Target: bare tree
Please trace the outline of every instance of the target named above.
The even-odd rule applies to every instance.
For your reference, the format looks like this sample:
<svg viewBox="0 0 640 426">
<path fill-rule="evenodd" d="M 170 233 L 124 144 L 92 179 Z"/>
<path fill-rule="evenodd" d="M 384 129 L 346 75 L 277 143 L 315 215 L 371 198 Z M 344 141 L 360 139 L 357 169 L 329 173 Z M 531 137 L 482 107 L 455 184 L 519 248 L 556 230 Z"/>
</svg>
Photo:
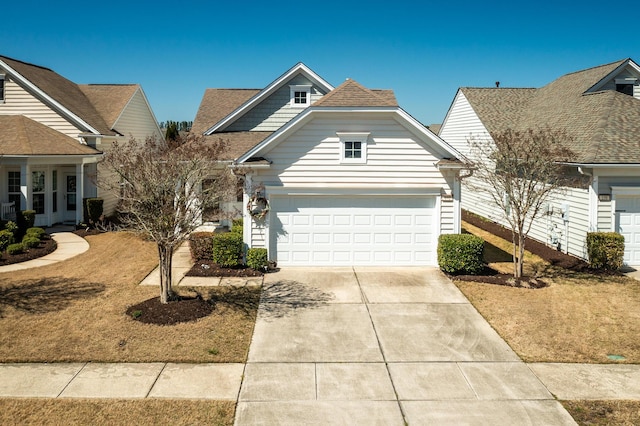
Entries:
<svg viewBox="0 0 640 426">
<path fill-rule="evenodd" d="M 99 176 L 98 185 L 117 194 L 119 199 L 118 210 L 126 227 L 146 235 L 157 244 L 159 260 L 160 280 L 160 301 L 166 304 L 175 297 L 172 288 L 172 257 L 174 252 L 200 224 L 202 211 L 228 195 L 228 190 L 235 190 L 235 179 L 228 167 L 221 166 L 220 156 L 224 148 L 224 141 L 203 143 L 198 137 L 189 137 L 189 140 L 175 144 L 151 138 L 140 144 L 133 139 L 123 144 L 114 143 L 105 153 L 102 162 L 107 172 Z M 202 188 L 201 182 L 214 173 L 217 177 L 215 186 Z"/>
<path fill-rule="evenodd" d="M 472 178 L 465 180 L 464 184 L 473 191 L 487 193 L 504 215 L 511 228 L 513 245 L 514 278 L 523 277 L 523 258 L 526 238 L 535 219 L 543 213 L 542 208 L 552 194 L 559 191 L 564 187 L 575 184 L 580 178 L 570 174 L 560 163 L 569 161 L 574 155 L 568 147 L 572 140 L 563 132 L 544 128 L 519 131 L 509 129 L 504 131 L 491 134 L 491 138 L 469 138 L 471 152 L 472 166 L 475 170 Z"/>
</svg>

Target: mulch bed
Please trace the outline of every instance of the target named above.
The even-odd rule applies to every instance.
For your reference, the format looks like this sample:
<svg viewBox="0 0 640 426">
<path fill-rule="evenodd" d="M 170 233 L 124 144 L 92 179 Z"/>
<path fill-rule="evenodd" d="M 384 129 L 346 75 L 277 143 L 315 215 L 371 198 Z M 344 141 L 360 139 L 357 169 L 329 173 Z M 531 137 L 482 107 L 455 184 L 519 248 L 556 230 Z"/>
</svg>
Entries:
<svg viewBox="0 0 640 426">
<path fill-rule="evenodd" d="M 552 265 L 575 271 L 583 271 L 587 270 L 592 271 L 589 267 L 588 263 L 571 255 L 569 255 L 550 247 L 538 241 L 526 237 L 525 245 L 526 250 L 544 259 Z M 508 241 L 512 241 L 512 231 L 498 224 L 464 210 L 462 210 L 462 220 L 502 238 Z"/>
<path fill-rule="evenodd" d="M 194 321 L 200 318 L 206 317 L 214 311 L 214 305 L 209 301 L 204 300 L 201 296 L 191 298 L 181 297 L 166 304 L 162 304 L 159 297 L 152 298 L 130 307 L 126 310 L 126 314 L 136 321 L 148 324 L 163 325 L 174 325 L 180 323 Z"/>
<path fill-rule="evenodd" d="M 221 267 L 210 260 L 198 260 L 187 273 L 186 276 L 205 277 L 258 277 L 264 274 L 261 272 L 245 266 L 241 266 L 236 268 L 227 268 Z"/>
<path fill-rule="evenodd" d="M 57 248 L 56 242 L 49 236 L 44 236 L 39 246 L 35 248 L 31 248 L 20 254 L 10 255 L 5 252 L 1 253 L 0 262 L 0 266 L 8 265 L 22 262 L 39 258 L 51 253 Z"/>
</svg>

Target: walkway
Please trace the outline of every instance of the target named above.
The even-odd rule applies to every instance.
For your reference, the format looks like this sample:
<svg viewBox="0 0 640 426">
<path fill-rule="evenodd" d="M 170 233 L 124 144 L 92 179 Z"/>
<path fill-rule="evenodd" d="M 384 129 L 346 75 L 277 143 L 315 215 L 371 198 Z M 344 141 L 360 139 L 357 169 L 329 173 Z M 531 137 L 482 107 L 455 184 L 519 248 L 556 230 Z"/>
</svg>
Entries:
<svg viewBox="0 0 640 426">
<path fill-rule="evenodd" d="M 46 230 L 56 242 L 57 246 L 55 251 L 40 258 L 24 262 L 2 266 L 0 266 L 0 273 L 27 269 L 54 264 L 66 260 L 83 253 L 89 249 L 89 244 L 85 239 L 71 232 L 66 231 L 67 227 L 62 228 L 51 228 Z"/>
</svg>

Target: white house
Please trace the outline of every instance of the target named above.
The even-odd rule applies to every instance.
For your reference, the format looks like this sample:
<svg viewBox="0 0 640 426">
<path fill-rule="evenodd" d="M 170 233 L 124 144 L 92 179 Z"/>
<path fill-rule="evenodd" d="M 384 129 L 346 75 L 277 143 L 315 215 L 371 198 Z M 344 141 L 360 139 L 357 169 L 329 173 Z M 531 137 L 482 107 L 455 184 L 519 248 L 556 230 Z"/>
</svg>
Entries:
<svg viewBox="0 0 640 426">
<path fill-rule="evenodd" d="M 0 201 L 5 209 L 0 214 L 6 213 L 10 204 L 20 210 L 32 209 L 36 211 L 36 226 L 46 226 L 63 222 L 76 224 L 83 220 L 82 199 L 90 197 L 101 197 L 105 199 L 105 213 L 111 213 L 115 205 L 115 196 L 96 188 L 97 163 L 102 153 L 115 141 L 127 141 L 131 136 L 142 141 L 148 136 L 163 137 L 142 88 L 138 85 L 79 85 L 46 68 L 0 55 Z"/>
<path fill-rule="evenodd" d="M 545 210 L 545 214 L 534 223 L 530 236 L 578 257 L 586 259 L 586 234 L 590 231 L 613 231 L 621 233 L 625 238 L 625 261 L 627 265 L 640 266 L 640 67 L 630 58 L 565 75 L 541 88 L 459 88 L 438 135 L 463 154 L 470 156 L 468 138 L 491 138 L 492 134 L 510 128 L 516 130 L 546 127 L 567 132 L 573 141 L 570 147 L 576 157 L 566 165 L 570 173 L 583 176 L 586 183 L 582 186 L 566 188 L 556 194 Z M 504 224 L 504 219 L 486 196 L 466 190 L 463 185 L 462 208 Z"/>
<path fill-rule="evenodd" d="M 247 181 L 243 197 L 244 239 L 249 247 L 263 247 L 268 249 L 270 259 L 284 265 L 436 265 L 437 236 L 443 233 L 455 233 L 460 231 L 460 186 L 457 174 L 462 166 L 459 153 L 399 107 L 392 90 L 370 90 L 349 79 L 336 89 L 303 64 L 297 64 L 262 90 L 210 90 L 206 92 L 193 127 L 209 137 L 229 140 L 230 156 Z M 207 127 L 200 119 L 205 116 L 211 117 Z"/>
</svg>

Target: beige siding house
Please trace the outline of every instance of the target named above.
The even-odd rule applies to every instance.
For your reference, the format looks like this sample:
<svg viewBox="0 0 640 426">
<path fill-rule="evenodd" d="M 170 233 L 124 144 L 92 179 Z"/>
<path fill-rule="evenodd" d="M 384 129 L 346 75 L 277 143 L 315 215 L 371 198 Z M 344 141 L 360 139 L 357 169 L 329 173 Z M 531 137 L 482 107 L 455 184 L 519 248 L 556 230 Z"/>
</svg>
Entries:
<svg viewBox="0 0 640 426">
<path fill-rule="evenodd" d="M 223 92 L 235 101 L 228 101 L 226 114 L 213 107 L 211 98 L 221 104 L 222 92 L 207 90 L 193 127 L 211 138 L 222 138 L 229 141 L 229 157 L 245 179 L 242 209 L 245 224 L 244 239 L 248 247 L 267 247 L 270 259 L 284 265 L 436 265 L 437 236 L 443 233 L 455 233 L 460 231 L 459 188 L 458 172 L 462 166 L 458 152 L 399 107 L 392 90 L 370 90 L 350 79 L 335 89 L 303 64 L 299 63 L 264 89 L 237 93 Z M 219 121 L 203 123 L 204 116 L 214 117 Z"/>
<path fill-rule="evenodd" d="M 115 197 L 96 188 L 95 179 L 99 171 L 98 163 L 102 152 L 115 141 L 129 140 L 130 136 L 142 141 L 148 136 L 162 137 L 159 127 L 140 85 L 78 85 L 47 68 L 6 57 L 0 56 L 0 127 L 0 215 L 6 216 L 13 210 L 36 210 L 36 225 L 47 226 L 57 223 L 77 224 L 83 220 L 82 199 L 99 196 L 105 198 L 105 213 L 110 214 L 115 206 Z"/>
<path fill-rule="evenodd" d="M 569 173 L 583 176 L 583 186 L 564 188 L 553 195 L 542 216 L 534 222 L 530 236 L 553 247 L 587 260 L 586 236 L 589 231 L 611 231 L 621 233 L 625 238 L 625 264 L 640 267 L 640 67 L 630 58 L 565 75 L 541 88 L 460 88 L 455 97 L 439 132 L 439 136 L 465 155 L 470 156 L 469 138 L 483 138 L 490 140 L 492 134 L 509 128 L 517 130 L 545 127 L 565 131 L 572 139 L 570 148 L 576 155 L 566 166 Z M 466 190 L 463 184 L 462 208 L 505 225 L 505 219 L 486 193 Z"/>
</svg>

